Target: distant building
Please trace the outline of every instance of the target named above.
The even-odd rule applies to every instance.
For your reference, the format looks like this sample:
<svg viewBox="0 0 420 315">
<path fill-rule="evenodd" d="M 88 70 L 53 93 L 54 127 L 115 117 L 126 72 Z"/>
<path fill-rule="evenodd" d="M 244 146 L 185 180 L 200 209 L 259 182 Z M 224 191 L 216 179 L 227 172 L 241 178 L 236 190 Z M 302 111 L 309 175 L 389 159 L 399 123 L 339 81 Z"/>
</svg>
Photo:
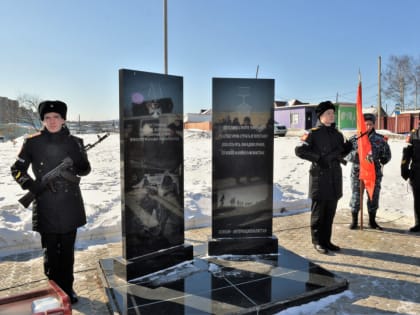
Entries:
<svg viewBox="0 0 420 315">
<path fill-rule="evenodd" d="M 16 122 L 19 105 L 19 103 L 17 100 L 13 100 L 6 97 L 0 97 L 0 123 L 3 123 Z"/>
<path fill-rule="evenodd" d="M 314 104 L 302 102 L 296 99 L 293 99 L 289 101 L 274 101 L 274 120 L 281 125 L 285 126 L 289 129 L 311 129 L 317 124 L 317 118 L 315 110 L 319 103 Z M 356 113 L 356 103 L 346 102 L 340 102 L 335 104 L 336 108 L 335 114 L 336 118 L 336 124 L 338 128 L 343 130 L 350 129 L 356 129 L 357 120 Z M 189 129 L 194 129 L 211 130 L 212 110 L 203 110 L 199 113 L 189 113 L 184 115 L 184 128 Z M 373 113 L 377 115 L 377 106 L 372 106 L 367 108 L 363 108 L 363 113 Z M 385 128 L 381 128 L 386 129 L 387 114 L 382 107 L 381 114 L 381 122 L 385 121 Z M 383 122 L 380 126 L 384 126 Z"/>
<path fill-rule="evenodd" d="M 109 132 L 119 132 L 119 120 L 106 120 L 104 121 L 66 121 L 66 124 L 72 133 L 79 134 L 89 134 Z"/>
<path fill-rule="evenodd" d="M 212 109 L 207 109 L 209 110 L 201 110 L 200 113 L 190 113 L 184 114 L 184 128 L 187 129 L 212 130 Z"/>
<path fill-rule="evenodd" d="M 289 129 L 309 129 L 315 126 L 317 121 L 315 110 L 318 104 L 304 103 L 296 99 L 287 102 L 277 101 L 274 102 L 274 118 L 279 124 L 284 125 Z M 339 129 L 352 129 L 356 128 L 356 103 L 345 103 L 341 102 L 336 105 L 336 124 Z"/>
<path fill-rule="evenodd" d="M 318 105 L 316 104 L 303 103 L 297 100 L 292 100 L 288 102 L 276 101 L 274 103 L 274 120 L 281 125 L 285 126 L 289 129 L 310 129 L 316 121 L 315 108 Z"/>
</svg>

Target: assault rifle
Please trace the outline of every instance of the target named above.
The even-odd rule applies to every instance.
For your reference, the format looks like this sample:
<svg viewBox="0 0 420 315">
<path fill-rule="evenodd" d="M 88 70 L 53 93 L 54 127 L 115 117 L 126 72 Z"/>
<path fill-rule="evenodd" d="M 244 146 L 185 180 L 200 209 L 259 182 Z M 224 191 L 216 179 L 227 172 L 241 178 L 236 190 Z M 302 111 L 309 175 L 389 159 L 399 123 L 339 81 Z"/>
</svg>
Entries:
<svg viewBox="0 0 420 315">
<path fill-rule="evenodd" d="M 65 157 L 62 162 L 43 176 L 41 180 L 41 184 L 44 189 L 49 185 L 52 185 L 53 180 L 61 176 L 62 177 L 70 181 L 79 183 L 80 178 L 72 174 L 67 169 L 73 165 L 73 160 L 69 157 Z M 26 209 L 29 205 L 35 199 L 36 195 L 29 191 L 22 197 L 18 200 Z M 98 139 L 97 141 L 91 144 L 88 144 L 84 146 L 85 151 L 87 151 L 95 146 L 109 136 L 109 132 L 102 136 L 97 135 Z"/>
<path fill-rule="evenodd" d="M 99 143 L 101 142 L 111 134 L 107 133 L 106 134 L 101 137 L 102 136 L 97 135 L 98 139 L 97 141 L 91 144 L 88 144 L 84 146 L 85 151 L 87 151 L 95 146 Z"/>
</svg>

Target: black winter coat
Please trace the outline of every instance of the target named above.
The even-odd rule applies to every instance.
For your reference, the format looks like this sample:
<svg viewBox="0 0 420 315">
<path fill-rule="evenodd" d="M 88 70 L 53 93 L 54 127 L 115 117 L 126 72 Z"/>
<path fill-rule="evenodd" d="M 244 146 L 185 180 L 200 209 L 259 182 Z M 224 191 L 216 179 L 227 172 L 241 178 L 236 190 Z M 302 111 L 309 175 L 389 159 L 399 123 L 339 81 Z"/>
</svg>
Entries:
<svg viewBox="0 0 420 315">
<path fill-rule="evenodd" d="M 405 180 L 409 178 L 411 182 L 416 184 L 420 184 L 420 128 L 412 129 L 406 140 L 407 146 L 403 150 L 403 155 L 401 163 L 401 175 Z"/>
<path fill-rule="evenodd" d="M 309 197 L 315 200 L 339 200 L 342 196 L 342 171 L 340 163 L 345 155 L 349 153 L 352 147 L 350 142 L 348 142 L 340 132 L 333 126 L 328 127 L 320 123 L 303 136 L 301 144 L 295 148 L 295 154 L 301 158 L 312 162 L 309 173 Z"/>
<path fill-rule="evenodd" d="M 91 169 L 83 143 L 83 140 L 70 134 L 69 130 L 64 126 L 58 133 L 50 133 L 45 129 L 40 132 L 28 137 L 24 143 L 16 161 L 11 168 L 12 175 L 23 189 L 28 189 L 37 195 L 33 203 L 33 230 L 45 233 L 66 233 L 78 228 L 86 223 L 86 219 L 85 210 L 81 193 L 79 183 L 60 177 L 49 186 L 39 192 L 41 178 L 48 172 L 61 163 L 65 157 L 70 157 L 73 161 L 74 165 L 67 170 L 72 174 L 75 180 L 79 176 L 87 175 Z M 27 172 L 30 164 L 32 165 L 32 171 L 35 177 L 35 181 Z"/>
</svg>

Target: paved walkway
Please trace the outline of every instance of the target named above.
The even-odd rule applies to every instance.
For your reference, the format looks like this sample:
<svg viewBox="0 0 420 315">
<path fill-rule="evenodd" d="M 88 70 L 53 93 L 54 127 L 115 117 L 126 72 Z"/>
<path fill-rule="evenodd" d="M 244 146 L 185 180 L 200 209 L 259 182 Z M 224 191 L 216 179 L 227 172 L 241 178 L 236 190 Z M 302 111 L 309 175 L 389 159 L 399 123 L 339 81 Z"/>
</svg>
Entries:
<svg viewBox="0 0 420 315">
<path fill-rule="evenodd" d="M 377 220 L 386 230 L 380 231 L 368 229 L 351 231 L 347 228 L 350 218 L 348 211 L 340 210 L 336 215 L 333 237 L 333 241 L 342 247 L 342 252 L 325 255 L 319 254 L 313 249 L 310 239 L 308 212 L 291 216 L 278 217 L 273 220 L 273 233 L 278 237 L 280 245 L 347 279 L 350 284 L 349 290 L 342 294 L 338 300 L 322 308 L 317 314 L 420 314 L 420 234 L 406 233 L 411 221 L 404 219 L 392 221 Z M 79 302 L 73 306 L 73 314 L 99 315 L 108 315 L 107 299 L 98 277 L 97 264 L 98 259 L 121 255 L 121 243 L 104 244 L 76 251 L 75 288 L 80 297 Z M 33 252 L 0 258 L 0 298 L 8 295 L 20 293 L 45 286 L 46 280 L 43 274 L 41 251 L 31 251 Z M 185 231 L 186 242 L 194 245 L 196 252 L 206 252 L 206 241 L 211 233 L 210 227 Z"/>
</svg>

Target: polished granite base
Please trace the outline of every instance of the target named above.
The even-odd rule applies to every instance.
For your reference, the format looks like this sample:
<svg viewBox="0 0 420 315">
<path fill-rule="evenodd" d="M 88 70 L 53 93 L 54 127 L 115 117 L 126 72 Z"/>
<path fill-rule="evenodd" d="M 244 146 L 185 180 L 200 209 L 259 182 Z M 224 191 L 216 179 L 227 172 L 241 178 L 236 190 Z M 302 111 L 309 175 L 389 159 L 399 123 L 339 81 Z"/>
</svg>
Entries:
<svg viewBox="0 0 420 315">
<path fill-rule="evenodd" d="M 181 244 L 173 247 L 156 251 L 152 253 L 127 260 L 121 257 L 115 257 L 113 260 L 113 271 L 115 275 L 127 281 L 147 275 L 173 266 L 188 260 L 193 259 L 193 246 L 188 244 Z"/>
<path fill-rule="evenodd" d="M 236 256 L 229 255 L 198 258 L 158 272 L 127 282 L 115 275 L 113 268 L 113 258 L 99 260 L 99 267 L 102 281 L 106 291 L 112 311 L 116 314 L 132 315 L 143 314 L 195 314 L 273 314 L 286 308 L 310 302 L 326 296 L 344 291 L 348 288 L 348 281 L 283 248 L 279 247 L 277 254 L 264 255 Z"/>
<path fill-rule="evenodd" d="M 249 237 L 227 238 L 213 238 L 209 239 L 208 244 L 208 255 L 214 256 L 219 255 L 224 255 L 228 253 L 234 255 L 246 255 L 267 254 L 276 253 L 278 246 L 278 240 L 274 235 L 269 237 Z"/>
</svg>

